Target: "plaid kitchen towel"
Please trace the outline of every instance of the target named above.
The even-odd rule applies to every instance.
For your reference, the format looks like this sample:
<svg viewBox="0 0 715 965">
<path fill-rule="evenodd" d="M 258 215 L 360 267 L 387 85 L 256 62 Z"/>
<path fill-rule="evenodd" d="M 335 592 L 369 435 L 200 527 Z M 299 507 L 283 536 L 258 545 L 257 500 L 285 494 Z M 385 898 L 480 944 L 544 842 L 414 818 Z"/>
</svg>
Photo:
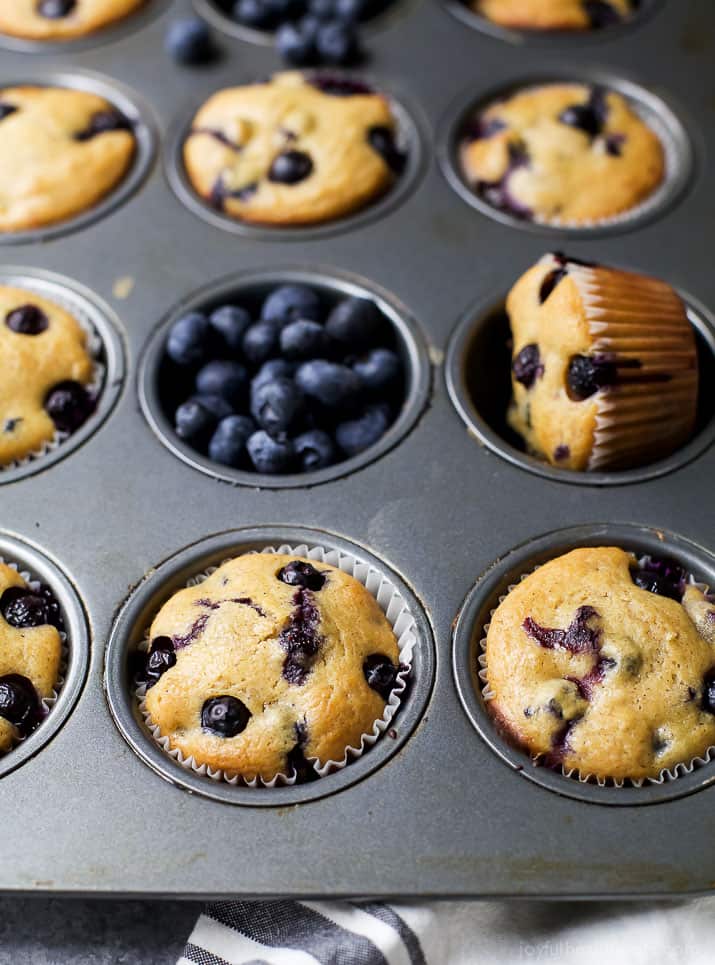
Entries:
<svg viewBox="0 0 715 965">
<path fill-rule="evenodd" d="M 683 902 L 591 902 L 446 902 L 413 904 L 370 902 L 227 901 L 210 905 L 197 921 L 179 965 L 484 965 L 515 965 L 526 962 L 565 965 L 707 965 L 715 963 L 715 898 Z"/>
</svg>

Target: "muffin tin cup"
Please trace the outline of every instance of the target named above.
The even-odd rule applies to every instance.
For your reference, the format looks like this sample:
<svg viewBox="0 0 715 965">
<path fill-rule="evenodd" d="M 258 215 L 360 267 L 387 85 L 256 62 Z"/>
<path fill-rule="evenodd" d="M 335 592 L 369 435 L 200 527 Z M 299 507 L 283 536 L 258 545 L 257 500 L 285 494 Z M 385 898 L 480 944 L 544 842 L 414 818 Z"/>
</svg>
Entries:
<svg viewBox="0 0 715 965">
<path fill-rule="evenodd" d="M 681 119 L 682 111 L 670 105 L 669 100 L 622 76 L 616 76 L 606 71 L 575 67 L 557 69 L 516 79 L 480 94 L 471 87 L 451 104 L 437 132 L 437 155 L 442 172 L 450 185 L 463 200 L 480 212 L 501 223 L 528 232 L 562 238 L 599 238 L 622 233 L 640 227 L 665 213 L 680 200 L 691 183 L 695 162 L 692 141 Z M 631 108 L 658 136 L 664 149 L 665 173 L 663 181 L 646 199 L 620 214 L 586 223 L 528 220 L 499 209 L 480 198 L 470 185 L 460 163 L 459 152 L 465 123 L 480 111 L 501 100 L 527 89 L 555 83 L 570 83 L 604 87 L 623 96 Z"/>
<path fill-rule="evenodd" d="M 623 34 L 636 30 L 662 6 L 664 0 L 642 0 L 641 7 L 630 19 L 606 28 L 586 30 L 529 30 L 505 27 L 495 23 L 471 9 L 467 3 L 460 0 L 440 0 L 442 6 L 453 16 L 462 23 L 482 33 L 515 46 L 547 47 L 555 51 L 561 51 L 579 44 L 590 44 L 619 39 Z"/>
<path fill-rule="evenodd" d="M 715 375 L 715 316 L 693 297 L 681 291 L 688 318 L 696 333 L 700 363 L 700 381 L 697 429 L 691 440 L 666 458 L 637 468 L 618 471 L 578 471 L 558 468 L 518 448 L 516 435 L 506 427 L 506 407 L 511 394 L 511 358 L 506 345 L 510 336 L 504 298 L 479 302 L 464 313 L 449 340 L 445 360 L 445 376 L 449 395 L 456 411 L 472 436 L 502 458 L 523 469 L 556 482 L 587 486 L 612 486 L 638 483 L 663 476 L 685 466 L 707 450 L 715 440 L 715 393 L 712 388 Z M 493 384 L 495 351 L 503 356 L 504 375 L 500 403 L 504 412 L 493 412 L 486 419 L 469 386 L 468 371 L 473 359 L 477 366 L 492 358 L 488 384 Z M 499 427 L 494 426 L 499 420 L 504 424 Z"/>
<path fill-rule="evenodd" d="M 429 128 L 421 110 L 390 83 L 383 84 L 368 74 L 359 71 L 349 72 L 343 70 L 327 71 L 316 68 L 302 71 L 308 77 L 328 73 L 333 77 L 342 77 L 364 82 L 374 91 L 386 97 L 396 121 L 397 144 L 408 155 L 405 169 L 383 193 L 356 211 L 325 222 L 293 226 L 256 224 L 234 218 L 213 208 L 193 187 L 186 171 L 183 159 L 183 146 L 191 129 L 194 116 L 207 99 L 205 95 L 198 99 L 172 123 L 167 133 L 165 152 L 165 169 L 170 185 L 181 202 L 190 210 L 212 225 L 231 233 L 262 241 L 295 242 L 324 238 L 363 227 L 383 217 L 403 203 L 416 188 L 427 167 L 425 144 L 429 136 Z M 256 78 L 242 80 L 238 78 L 234 86 L 257 82 Z"/>
<path fill-rule="evenodd" d="M 650 805 L 684 796 L 715 782 L 715 747 L 708 747 L 702 755 L 662 773 L 658 779 L 646 779 L 638 787 L 636 782 L 598 783 L 575 772 L 558 771 L 533 761 L 527 752 L 516 747 L 502 734 L 488 709 L 484 673 L 486 666 L 483 643 L 492 613 L 514 586 L 544 563 L 578 547 L 615 545 L 633 553 L 640 558 L 647 555 L 676 557 L 700 586 L 715 586 L 715 557 L 703 548 L 678 535 L 654 528 L 629 524 L 605 523 L 558 530 L 529 541 L 509 552 L 481 576 L 464 601 L 454 625 L 452 658 L 455 681 L 464 710 L 480 736 L 503 761 L 525 778 L 562 795 L 591 803 L 614 805 Z"/>
<path fill-rule="evenodd" d="M 62 652 L 59 675 L 51 696 L 40 700 L 47 714 L 36 729 L 25 738 L 18 741 L 13 748 L 0 757 L 0 778 L 8 774 L 39 752 L 57 732 L 70 714 L 83 686 L 89 659 L 89 636 L 84 609 L 71 582 L 56 564 L 35 547 L 11 535 L 0 532 L 0 561 L 18 571 L 28 584 L 45 583 L 51 588 L 62 610 L 65 628 L 60 634 L 62 641 Z"/>
<path fill-rule="evenodd" d="M 101 219 L 127 201 L 139 189 L 150 172 L 155 154 L 157 137 L 155 123 L 149 108 L 135 92 L 121 83 L 92 72 L 75 70 L 65 71 L 28 70 L 26 74 L 5 80 L 3 88 L 26 85 L 44 87 L 60 87 L 92 93 L 105 99 L 131 121 L 135 142 L 134 157 L 126 173 L 113 189 L 91 207 L 61 221 L 15 232 L 0 232 L 0 245 L 16 245 L 49 241 L 86 227 Z"/>
<path fill-rule="evenodd" d="M 33 268 L 0 266 L 0 284 L 24 288 L 54 302 L 74 316 L 88 336 L 88 350 L 94 362 L 94 376 L 88 388 L 96 394 L 97 401 L 95 410 L 77 431 L 71 434 L 57 432 L 41 449 L 5 466 L 0 466 L 0 485 L 13 482 L 48 468 L 67 456 L 84 443 L 101 425 L 112 410 L 122 390 L 125 370 L 125 354 L 118 321 L 112 310 L 89 290 L 75 282 L 53 273 Z"/>
<path fill-rule="evenodd" d="M 19 53 L 52 55 L 75 54 L 99 46 L 120 40 L 145 26 L 161 13 L 162 0 L 145 0 L 145 4 L 127 17 L 110 24 L 85 36 L 61 40 L 37 40 L 12 36 L 4 33 L 0 33 L 0 48 Z"/>
<path fill-rule="evenodd" d="M 198 542 L 163 563 L 133 592 L 116 619 L 107 650 L 104 683 L 110 709 L 120 731 L 138 756 L 162 777 L 183 788 L 226 803 L 265 806 L 281 806 L 314 800 L 354 784 L 381 766 L 401 748 L 423 714 L 430 695 L 434 673 L 433 645 L 429 624 L 414 593 L 388 565 L 358 545 L 324 532 L 292 527 L 263 527 L 231 531 Z M 222 771 L 212 769 L 169 749 L 169 741 L 162 737 L 143 706 L 142 692 L 131 687 L 129 653 L 146 647 L 148 626 L 160 608 L 178 589 L 200 582 L 225 560 L 251 552 L 290 552 L 333 564 L 359 579 L 376 597 L 400 641 L 400 659 L 408 664 L 409 672 L 401 673 L 382 717 L 362 736 L 360 746 L 347 748 L 343 761 L 330 761 L 315 769 L 319 779 L 307 784 L 291 782 L 291 775 L 280 775 L 268 784 L 257 780 L 248 783 Z"/>
<path fill-rule="evenodd" d="M 272 489 L 306 487 L 334 480 L 352 473 L 383 456 L 406 436 L 414 426 L 428 401 L 431 383 L 431 370 L 425 342 L 409 310 L 384 290 L 359 277 L 325 267 L 316 269 L 289 268 L 240 273 L 211 284 L 182 301 L 161 324 L 151 337 L 141 359 L 138 380 L 139 398 L 144 415 L 161 442 L 187 464 L 213 477 L 235 484 Z M 284 283 L 307 284 L 328 295 L 343 297 L 351 295 L 373 299 L 393 327 L 397 350 L 402 357 L 406 375 L 406 397 L 399 415 L 378 442 L 360 454 L 328 467 L 312 472 L 272 475 L 231 468 L 215 462 L 195 450 L 178 437 L 162 405 L 159 382 L 168 331 L 175 320 L 189 311 L 233 301 L 240 303 L 242 297 L 265 295 L 271 288 Z"/>
</svg>

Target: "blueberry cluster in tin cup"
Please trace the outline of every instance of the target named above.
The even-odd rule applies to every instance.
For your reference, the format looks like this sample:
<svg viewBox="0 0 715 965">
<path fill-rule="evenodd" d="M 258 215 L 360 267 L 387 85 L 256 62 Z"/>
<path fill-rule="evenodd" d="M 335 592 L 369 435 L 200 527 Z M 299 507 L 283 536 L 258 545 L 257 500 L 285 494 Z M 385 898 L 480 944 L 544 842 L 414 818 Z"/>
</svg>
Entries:
<svg viewBox="0 0 715 965">
<path fill-rule="evenodd" d="M 354 296 L 333 296 L 305 284 L 276 285 L 258 304 L 239 298 L 182 316 L 169 328 L 159 389 L 167 416 L 172 419 L 177 436 L 199 453 L 222 465 L 265 474 L 310 473 L 351 458 L 375 445 L 395 421 L 405 398 L 405 368 L 396 346 L 392 325 L 373 299 Z"/>
</svg>

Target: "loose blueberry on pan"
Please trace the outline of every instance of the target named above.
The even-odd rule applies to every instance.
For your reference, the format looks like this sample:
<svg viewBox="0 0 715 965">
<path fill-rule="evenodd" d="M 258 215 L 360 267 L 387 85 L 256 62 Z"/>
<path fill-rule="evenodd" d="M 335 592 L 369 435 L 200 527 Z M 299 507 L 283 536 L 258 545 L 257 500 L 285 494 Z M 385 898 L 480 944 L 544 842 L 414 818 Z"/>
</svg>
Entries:
<svg viewBox="0 0 715 965">
<path fill-rule="evenodd" d="M 344 297 L 331 305 L 315 288 L 288 283 L 272 290 L 263 301 L 257 316 L 244 305 L 225 304 L 209 312 L 191 311 L 177 320 L 168 333 L 162 391 L 177 435 L 194 449 L 223 465 L 270 474 L 312 472 L 356 455 L 376 444 L 392 425 L 404 401 L 405 373 L 403 361 L 396 351 L 391 325 L 373 301 L 355 297 Z"/>
</svg>

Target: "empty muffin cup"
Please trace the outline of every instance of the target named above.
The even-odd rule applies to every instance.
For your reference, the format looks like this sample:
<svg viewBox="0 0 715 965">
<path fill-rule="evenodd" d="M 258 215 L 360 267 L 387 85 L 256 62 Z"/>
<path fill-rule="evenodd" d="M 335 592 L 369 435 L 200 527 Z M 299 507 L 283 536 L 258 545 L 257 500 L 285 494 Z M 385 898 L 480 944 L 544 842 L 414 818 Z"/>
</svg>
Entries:
<svg viewBox="0 0 715 965">
<path fill-rule="evenodd" d="M 705 649 L 712 644 L 711 614 L 715 609 L 715 602 L 708 589 L 715 581 L 715 558 L 682 538 L 663 531 L 628 525 L 603 524 L 556 531 L 519 546 L 483 575 L 466 599 L 455 625 L 453 666 L 459 694 L 465 710 L 482 737 L 514 769 L 527 778 L 565 795 L 605 804 L 651 804 L 689 793 L 715 780 L 715 746 L 700 748 L 696 755 L 663 767 L 658 773 L 636 778 L 597 776 L 565 765 L 572 717 L 576 725 L 601 681 L 620 667 L 637 660 L 637 641 L 609 636 L 604 643 L 600 637 L 598 607 L 581 606 L 571 626 L 563 630 L 549 630 L 526 618 L 522 629 L 541 644 L 541 653 L 572 651 L 581 661 L 598 658 L 582 680 L 572 676 L 564 678 L 564 692 L 554 704 L 553 714 L 562 713 L 563 753 L 558 742 L 553 753 L 532 755 L 492 709 L 495 693 L 489 686 L 486 639 L 496 610 L 523 581 L 539 571 L 543 564 L 565 557 L 569 562 L 568 551 L 589 548 L 618 547 L 632 555 L 631 578 L 637 587 L 680 601 L 690 621 L 686 626 L 700 635 Z M 661 734 L 664 749 L 672 739 L 666 719 L 653 738 Z M 692 686 L 682 699 L 698 703 L 698 691 Z M 703 694 L 710 693 L 709 675 L 706 671 Z M 526 720 L 536 711 L 527 707 Z"/>
</svg>

